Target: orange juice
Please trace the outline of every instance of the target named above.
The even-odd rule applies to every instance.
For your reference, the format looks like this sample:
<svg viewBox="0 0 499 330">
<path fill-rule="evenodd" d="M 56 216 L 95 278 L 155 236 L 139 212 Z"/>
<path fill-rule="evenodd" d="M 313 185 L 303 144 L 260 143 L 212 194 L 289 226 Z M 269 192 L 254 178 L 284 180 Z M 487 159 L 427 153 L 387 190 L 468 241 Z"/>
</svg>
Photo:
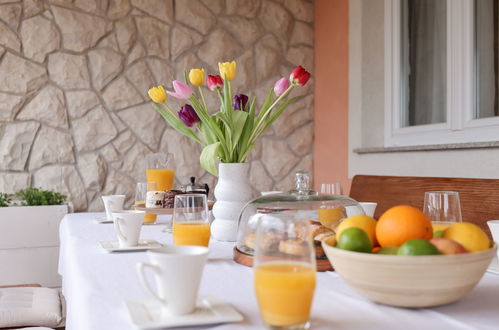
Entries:
<svg viewBox="0 0 499 330">
<path fill-rule="evenodd" d="M 178 223 L 173 223 L 173 239 L 175 245 L 195 245 L 204 246 L 208 247 L 209 243 L 210 235 L 210 224 L 203 222 L 182 222 Z"/>
<path fill-rule="evenodd" d="M 172 189 L 174 180 L 174 169 L 147 169 L 146 172 L 147 182 L 156 182 L 156 189 L 165 191 Z M 144 223 L 153 223 L 156 221 L 157 215 L 155 214 L 146 213 L 144 217 Z"/>
<path fill-rule="evenodd" d="M 446 229 L 450 226 L 457 222 L 436 221 L 433 221 L 432 223 L 433 231 L 434 233 L 438 231 L 442 231 Z"/>
<path fill-rule="evenodd" d="M 322 225 L 332 229 L 336 228 L 336 227 L 341 219 L 345 217 L 344 210 L 341 208 L 321 208 L 318 210 L 318 214 L 319 220 Z"/>
<path fill-rule="evenodd" d="M 310 320 L 310 311 L 316 283 L 316 271 L 311 266 L 297 263 L 269 263 L 258 266 L 255 271 L 255 289 L 261 315 L 265 323 L 272 326 L 288 326 L 305 324 Z"/>
<path fill-rule="evenodd" d="M 164 191 L 172 189 L 174 181 L 174 169 L 146 169 L 147 182 L 155 182 L 157 186 L 157 190 Z"/>
</svg>

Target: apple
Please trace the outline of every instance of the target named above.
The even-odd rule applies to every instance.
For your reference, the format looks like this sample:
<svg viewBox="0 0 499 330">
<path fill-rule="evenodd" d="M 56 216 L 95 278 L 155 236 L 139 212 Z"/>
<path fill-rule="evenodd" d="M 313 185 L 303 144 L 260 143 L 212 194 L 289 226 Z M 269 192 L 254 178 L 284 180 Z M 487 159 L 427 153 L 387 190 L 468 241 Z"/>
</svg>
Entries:
<svg viewBox="0 0 499 330">
<path fill-rule="evenodd" d="M 444 238 L 438 237 L 436 237 L 431 239 L 430 238 L 430 242 L 437 247 L 437 248 L 441 254 L 458 254 L 467 253 L 468 251 L 460 244 L 452 240 Z"/>
</svg>

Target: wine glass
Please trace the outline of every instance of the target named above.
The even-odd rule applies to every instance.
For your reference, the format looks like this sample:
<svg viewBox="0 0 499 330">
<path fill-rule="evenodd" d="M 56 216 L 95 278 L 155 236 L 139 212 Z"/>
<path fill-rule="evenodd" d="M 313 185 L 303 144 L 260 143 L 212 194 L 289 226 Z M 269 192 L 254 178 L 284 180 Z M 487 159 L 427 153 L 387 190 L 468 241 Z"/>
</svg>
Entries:
<svg viewBox="0 0 499 330">
<path fill-rule="evenodd" d="M 209 247 L 210 229 L 209 214 L 206 194 L 181 194 L 175 196 L 173 219 L 173 240 L 175 245 L 196 245 Z"/>
<path fill-rule="evenodd" d="M 310 325 L 310 312 L 316 284 L 316 269 L 315 252 L 312 240 L 310 223 L 305 214 L 285 212 L 261 214 L 256 230 L 256 239 L 254 261 L 254 283 L 261 316 L 267 328 L 272 329 L 308 329 Z"/>
<path fill-rule="evenodd" d="M 338 195 L 342 195 L 343 193 L 342 186 L 340 182 L 336 182 L 332 183 L 322 183 L 321 186 L 321 193 L 325 194 Z"/>
<path fill-rule="evenodd" d="M 445 230 L 448 227 L 454 223 L 458 222 L 462 222 L 461 208 L 460 203 L 459 193 L 454 191 L 432 191 L 428 192 L 425 192 L 423 211 L 431 219 L 434 232 Z"/>
<path fill-rule="evenodd" d="M 134 204 L 136 208 L 144 208 L 146 203 L 147 193 L 149 191 L 153 191 L 157 190 L 157 186 L 156 182 L 138 182 L 136 186 L 135 196 L 135 200 Z M 156 220 L 156 215 L 154 214 L 146 213 L 144 217 L 144 223 L 154 223 Z"/>
</svg>

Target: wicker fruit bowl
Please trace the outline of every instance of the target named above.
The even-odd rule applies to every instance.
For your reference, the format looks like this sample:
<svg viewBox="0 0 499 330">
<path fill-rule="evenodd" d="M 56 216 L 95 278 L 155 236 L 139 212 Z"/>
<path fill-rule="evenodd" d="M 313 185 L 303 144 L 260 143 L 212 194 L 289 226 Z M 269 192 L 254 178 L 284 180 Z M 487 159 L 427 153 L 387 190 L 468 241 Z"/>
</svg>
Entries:
<svg viewBox="0 0 499 330">
<path fill-rule="evenodd" d="M 331 245 L 327 241 L 322 244 L 328 258 L 336 271 L 354 291 L 372 301 L 392 306 L 416 308 L 437 306 L 452 303 L 467 295 L 478 283 L 486 271 L 492 259 L 496 255 L 497 243 L 489 249 L 480 252 L 449 255 L 409 256 L 384 255 L 355 252 L 339 249 Z"/>
</svg>

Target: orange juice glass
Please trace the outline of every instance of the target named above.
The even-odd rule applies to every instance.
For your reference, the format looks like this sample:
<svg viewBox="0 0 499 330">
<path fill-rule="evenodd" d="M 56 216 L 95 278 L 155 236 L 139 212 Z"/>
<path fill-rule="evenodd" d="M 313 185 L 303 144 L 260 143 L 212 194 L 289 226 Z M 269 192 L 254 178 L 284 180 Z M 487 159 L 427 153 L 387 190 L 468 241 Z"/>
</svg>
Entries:
<svg viewBox="0 0 499 330">
<path fill-rule="evenodd" d="M 156 182 L 156 186 L 158 190 L 162 190 L 164 191 L 172 189 L 174 180 L 174 169 L 147 169 L 146 172 L 147 182 Z M 144 223 L 153 223 L 157 220 L 157 215 L 155 214 L 146 213 L 144 217 Z"/>
<path fill-rule="evenodd" d="M 210 231 L 209 214 L 206 196 L 205 194 L 180 194 L 182 195 L 175 195 L 173 219 L 173 239 L 175 245 L 196 245 L 208 247 L 210 236 Z"/>
<path fill-rule="evenodd" d="M 181 223 L 177 222 L 173 224 L 173 239 L 175 245 L 195 245 L 208 247 L 209 243 L 210 235 L 210 224 L 203 222 L 189 222 Z"/>
<path fill-rule="evenodd" d="M 318 211 L 318 216 L 319 220 L 322 225 L 332 229 L 336 228 L 339 223 L 341 219 L 345 218 L 345 213 L 343 208 L 320 208 Z"/>
<path fill-rule="evenodd" d="M 161 191 L 171 190 L 173 186 L 174 180 L 174 169 L 146 169 L 147 182 L 156 182 L 157 189 Z"/>
<path fill-rule="evenodd" d="M 273 327 L 287 327 L 305 325 L 309 322 L 310 316 L 310 312 L 316 284 L 316 271 L 310 265 L 295 263 L 281 263 L 269 263 L 258 266 L 255 270 L 255 289 L 261 315 L 265 323 Z"/>
<path fill-rule="evenodd" d="M 260 313 L 266 327 L 270 329 L 285 329 L 290 330 L 309 329 L 311 309 L 316 283 L 316 268 L 315 251 L 312 239 L 310 223 L 306 214 L 302 214 L 291 211 L 283 211 L 274 213 L 261 215 L 256 231 L 254 263 L 254 285 Z"/>
</svg>

